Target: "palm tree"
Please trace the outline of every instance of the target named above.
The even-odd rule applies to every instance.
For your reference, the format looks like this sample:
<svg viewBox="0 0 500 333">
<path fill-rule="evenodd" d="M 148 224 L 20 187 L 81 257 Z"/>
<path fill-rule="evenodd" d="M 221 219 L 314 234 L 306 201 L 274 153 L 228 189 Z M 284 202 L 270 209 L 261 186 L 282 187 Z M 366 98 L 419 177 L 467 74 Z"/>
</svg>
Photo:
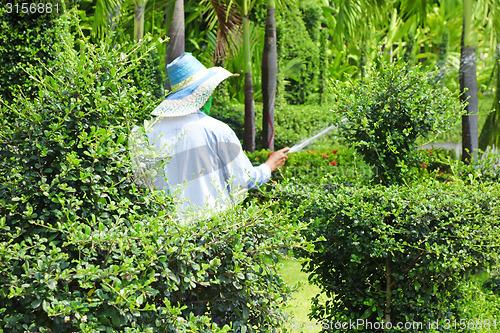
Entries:
<svg viewBox="0 0 500 333">
<path fill-rule="evenodd" d="M 184 0 L 175 0 L 175 3 L 171 3 L 167 6 L 165 22 L 167 31 L 168 40 L 166 44 L 166 50 L 165 63 L 168 64 L 185 52 L 185 34 L 184 11 Z M 166 73 L 167 77 L 167 89 L 171 90 L 168 78 L 168 73 Z"/>
<path fill-rule="evenodd" d="M 132 1 L 134 5 L 134 39 L 137 43 L 138 42 L 144 37 L 144 20 L 146 4 L 147 4 L 148 0 L 132 0 Z"/>
<path fill-rule="evenodd" d="M 275 8 L 275 0 L 267 0 L 267 9 L 264 47 L 262 59 L 262 84 L 263 106 L 262 133 L 262 146 L 271 150 L 274 150 L 274 109 L 276 93 L 277 77 L 277 71 L 278 67 L 277 62 L 276 33 Z"/>
<path fill-rule="evenodd" d="M 466 108 L 466 115 L 462 115 L 462 160 L 467 163 L 471 162 L 471 158 L 477 156 L 478 140 L 478 118 L 477 114 L 478 110 L 477 80 L 476 71 L 476 64 L 474 40 L 473 29 L 473 0 L 464 0 L 463 12 L 462 46 L 461 53 L 459 74 L 460 88 L 463 93 L 461 95 L 461 100 L 467 102 Z"/>
<path fill-rule="evenodd" d="M 254 96 L 252 76 L 251 61 L 250 36 L 250 0 L 242 0 L 242 14 L 243 36 L 244 62 L 244 68 L 245 82 L 244 86 L 245 94 L 245 111 L 244 132 L 243 149 L 250 152 L 255 152 L 255 117 Z"/>
</svg>

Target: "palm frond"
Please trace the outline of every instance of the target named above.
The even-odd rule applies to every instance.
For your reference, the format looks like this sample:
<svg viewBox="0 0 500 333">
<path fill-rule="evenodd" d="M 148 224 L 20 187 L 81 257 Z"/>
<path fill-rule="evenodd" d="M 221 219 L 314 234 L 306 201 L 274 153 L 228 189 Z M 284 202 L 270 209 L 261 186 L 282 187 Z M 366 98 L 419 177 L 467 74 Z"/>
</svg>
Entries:
<svg viewBox="0 0 500 333">
<path fill-rule="evenodd" d="M 122 0 L 97 0 L 96 2 L 94 18 L 92 26 L 92 34 L 94 38 L 102 38 L 108 30 L 108 28 L 112 27 L 117 24 L 117 20 L 120 15 L 122 4 Z"/>
<path fill-rule="evenodd" d="M 219 0 L 210 0 L 212 8 L 217 18 L 218 24 L 217 42 L 215 47 L 214 56 L 214 63 L 221 63 L 225 58 L 228 50 L 231 51 L 231 43 L 241 43 L 240 32 L 239 34 L 242 22 L 241 15 L 233 3 L 226 4 Z"/>
</svg>

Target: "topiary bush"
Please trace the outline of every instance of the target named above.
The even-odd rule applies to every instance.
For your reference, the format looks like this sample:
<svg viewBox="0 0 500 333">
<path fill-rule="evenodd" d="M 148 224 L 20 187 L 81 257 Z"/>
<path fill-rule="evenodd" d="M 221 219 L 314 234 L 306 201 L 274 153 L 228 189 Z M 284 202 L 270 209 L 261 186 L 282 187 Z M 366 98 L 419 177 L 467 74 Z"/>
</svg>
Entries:
<svg viewBox="0 0 500 333">
<path fill-rule="evenodd" d="M 378 167 L 380 174 L 379 181 L 385 184 L 396 183 L 401 183 L 405 177 L 411 177 L 411 167 L 418 166 L 422 163 L 415 155 L 417 148 L 417 138 L 427 138 L 432 134 L 441 132 L 453 127 L 460 121 L 460 115 L 464 112 L 457 95 L 444 88 L 434 86 L 432 81 L 433 73 L 421 72 L 418 67 L 410 67 L 404 63 L 387 63 L 381 62 L 377 68 L 370 68 L 365 77 L 347 84 L 336 84 L 335 91 L 336 100 L 333 109 L 349 121 L 341 123 L 341 131 L 347 142 L 355 147 L 368 164 Z"/>
<path fill-rule="evenodd" d="M 305 221 L 312 221 L 306 237 L 315 243 L 316 251 L 308 255 L 308 261 L 302 268 L 309 274 L 309 280 L 321 289 L 321 294 L 314 298 L 310 318 L 318 323 L 324 323 L 323 331 L 334 331 L 335 323 L 355 322 L 355 330 L 349 325 L 345 331 L 379 332 L 367 323 L 380 327 L 381 322 L 388 332 L 413 332 L 417 330 L 397 326 L 398 323 L 420 322 L 426 324 L 438 320 L 441 328 L 462 320 L 460 282 L 468 276 L 482 270 L 498 260 L 499 239 L 498 228 L 500 217 L 500 186 L 496 183 L 476 183 L 467 184 L 459 180 L 448 183 L 429 180 L 411 187 L 395 185 L 321 187 L 301 184 L 282 184 L 280 197 L 286 208 L 296 213 L 294 218 Z M 426 331 L 429 327 L 425 326 L 420 331 Z"/>
<path fill-rule="evenodd" d="M 141 62 L 141 56 L 130 55 L 146 45 L 155 48 L 145 38 L 142 46 L 110 44 L 93 45 L 80 35 L 76 39 L 69 32 L 79 20 L 70 12 L 64 19 L 59 41 L 55 44 L 56 58 L 47 76 L 40 68 L 31 67 L 28 72 L 40 89 L 33 99 L 21 95 L 11 103 L 1 105 L 0 158 L 0 332 L 116 332 L 275 332 L 286 318 L 280 309 L 291 290 L 277 273 L 278 259 L 301 242 L 300 224 L 283 224 L 283 217 L 274 213 L 272 201 L 266 206 L 250 205 L 227 210 L 212 218 L 174 219 L 172 198 L 155 191 L 149 191 L 136 185 L 127 143 L 132 127 L 145 118 L 159 101 L 136 85 L 130 74 Z M 15 122 L 6 121 L 6 114 L 15 115 Z"/>
</svg>

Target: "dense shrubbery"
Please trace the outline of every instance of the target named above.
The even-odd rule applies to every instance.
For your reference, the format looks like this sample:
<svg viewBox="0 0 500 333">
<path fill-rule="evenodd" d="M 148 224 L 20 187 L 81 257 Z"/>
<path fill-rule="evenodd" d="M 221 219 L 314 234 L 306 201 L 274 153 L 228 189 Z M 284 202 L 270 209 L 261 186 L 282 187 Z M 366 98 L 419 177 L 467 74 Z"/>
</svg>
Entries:
<svg viewBox="0 0 500 333">
<path fill-rule="evenodd" d="M 55 44 L 57 57 L 47 77 L 40 68 L 30 68 L 30 74 L 40 88 L 33 99 L 22 97 L 1 107 L 0 160 L 0 330 L 11 332 L 123 331 L 128 332 L 222 332 L 232 331 L 268 332 L 280 327 L 285 319 L 280 309 L 290 290 L 276 273 L 277 259 L 300 242 L 300 225 L 282 223 L 282 216 L 273 214 L 272 201 L 266 206 L 250 205 L 247 209 L 229 210 L 213 218 L 186 221 L 172 218 L 172 198 L 139 188 L 134 182 L 127 142 L 132 126 L 149 114 L 158 101 L 153 95 L 135 86 L 131 71 L 141 63 L 141 57 L 130 56 L 145 46 L 103 44 L 95 47 L 82 38 L 76 50 L 67 28 L 59 31 L 61 42 Z M 16 115 L 15 122 L 6 121 L 6 114 Z"/>
<path fill-rule="evenodd" d="M 328 169 L 322 178 L 285 181 L 273 186 L 275 191 L 268 194 L 266 198 L 280 198 L 282 213 L 294 212 L 292 220 L 311 223 L 305 235 L 316 245 L 316 251 L 308 255 L 304 270 L 310 274 L 309 279 L 321 289 L 321 294 L 315 298 L 310 319 L 330 323 L 355 321 L 361 319 L 372 323 L 425 322 L 440 320 L 462 320 L 469 312 L 463 312 L 462 289 L 458 287 L 470 276 L 498 262 L 499 237 L 497 229 L 500 221 L 498 171 L 493 158 L 468 166 L 454 159 L 450 150 L 417 150 L 417 139 L 445 129 L 460 119 L 461 106 L 453 94 L 430 85 L 427 75 L 401 65 L 385 64 L 365 80 L 342 86 L 332 109 L 343 112 L 348 120 L 342 128 L 346 139 L 378 173 L 372 182 L 341 183 L 346 180 L 332 177 Z M 316 156 L 303 152 L 305 162 L 318 163 Z M 291 154 L 292 168 L 298 168 L 297 161 L 293 161 Z M 366 328 L 357 327 L 363 331 L 377 331 Z"/>
<path fill-rule="evenodd" d="M 317 250 L 308 257 L 309 261 L 303 268 L 310 273 L 310 279 L 328 297 L 315 297 L 311 316 L 318 321 L 325 319 L 333 322 L 365 319 L 371 322 L 425 322 L 438 319 L 460 319 L 460 310 L 457 306 L 461 296 L 457 287 L 462 279 L 494 262 L 499 245 L 498 229 L 500 218 L 500 187 L 495 183 L 467 185 L 461 181 L 446 183 L 430 181 L 415 185 L 411 188 L 405 186 L 319 187 L 292 185 L 283 185 L 281 197 L 300 220 L 313 221 L 307 234 L 308 238 L 316 243 Z"/>
<path fill-rule="evenodd" d="M 54 58 L 55 54 L 52 46 L 57 37 L 58 23 L 52 19 L 54 15 L 34 13 L 12 13 L 8 14 L 6 6 L 2 5 L 0 11 L 0 97 L 6 100 L 12 100 L 15 96 L 15 89 L 20 90 L 28 96 L 33 96 L 37 90 L 37 86 L 32 84 L 28 77 L 28 74 L 22 69 L 26 64 L 45 63 L 49 62 Z"/>
<path fill-rule="evenodd" d="M 321 56 L 319 53 L 319 41 L 318 37 L 319 19 L 320 13 L 311 8 L 305 8 L 307 21 L 305 24 L 303 19 L 304 15 L 300 9 L 296 6 L 290 6 L 286 16 L 277 13 L 277 49 L 279 57 L 278 64 L 279 71 L 278 88 L 278 101 L 283 99 L 287 102 L 294 105 L 310 102 L 312 96 L 318 96 L 319 84 L 318 84 Z"/>
</svg>

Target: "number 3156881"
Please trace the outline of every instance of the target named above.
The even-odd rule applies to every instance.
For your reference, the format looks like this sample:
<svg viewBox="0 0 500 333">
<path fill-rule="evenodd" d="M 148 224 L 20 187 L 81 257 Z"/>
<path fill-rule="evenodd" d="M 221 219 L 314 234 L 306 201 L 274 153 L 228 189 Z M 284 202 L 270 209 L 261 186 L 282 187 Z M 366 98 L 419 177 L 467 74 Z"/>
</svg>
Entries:
<svg viewBox="0 0 500 333">
<path fill-rule="evenodd" d="M 13 13 L 19 14 L 20 13 L 29 14 L 27 13 L 36 14 L 34 13 L 44 14 L 59 13 L 59 4 L 57 3 L 6 3 L 6 11 L 8 14 Z"/>
</svg>

